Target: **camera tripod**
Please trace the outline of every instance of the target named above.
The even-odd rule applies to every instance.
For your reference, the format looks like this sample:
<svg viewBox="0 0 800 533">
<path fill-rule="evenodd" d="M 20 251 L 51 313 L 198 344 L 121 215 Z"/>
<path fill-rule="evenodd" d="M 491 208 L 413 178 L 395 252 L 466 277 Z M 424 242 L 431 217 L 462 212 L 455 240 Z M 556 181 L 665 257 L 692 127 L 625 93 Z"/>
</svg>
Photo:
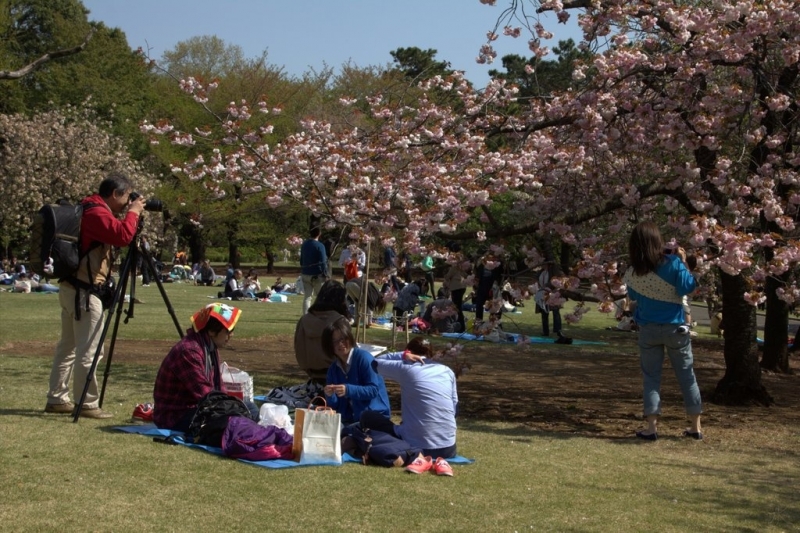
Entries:
<svg viewBox="0 0 800 533">
<path fill-rule="evenodd" d="M 112 320 L 115 316 L 114 326 L 106 359 L 106 365 L 99 397 L 98 407 L 102 407 L 119 326 L 125 302 L 126 289 L 130 279 L 130 293 L 129 306 L 126 312 L 125 324 L 134 317 L 136 272 L 139 259 L 142 258 L 142 268 L 146 268 L 156 282 L 160 293 L 181 339 L 184 334 L 163 286 L 160 276 L 150 252 L 141 245 L 141 233 L 144 222 L 144 212 L 139 218 L 138 225 L 135 235 L 128 247 L 127 255 L 121 267 L 118 285 L 114 291 L 114 296 L 106 318 L 98 345 L 80 398 L 76 405 L 72 420 L 77 423 L 103 350 L 104 342 Z M 116 315 L 113 311 L 116 306 Z"/>
</svg>

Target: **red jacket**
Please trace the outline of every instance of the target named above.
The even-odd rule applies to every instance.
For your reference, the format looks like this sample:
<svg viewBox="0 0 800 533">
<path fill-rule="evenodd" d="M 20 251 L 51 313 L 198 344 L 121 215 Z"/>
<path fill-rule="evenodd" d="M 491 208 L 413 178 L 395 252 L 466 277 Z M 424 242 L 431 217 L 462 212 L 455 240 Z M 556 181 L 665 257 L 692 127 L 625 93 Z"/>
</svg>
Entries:
<svg viewBox="0 0 800 533">
<path fill-rule="evenodd" d="M 95 207 L 85 210 L 81 222 L 81 248 L 84 253 L 91 248 L 92 243 L 99 242 L 103 244 L 91 250 L 82 261 L 76 276 L 79 280 L 94 284 L 99 284 L 104 282 L 110 273 L 112 258 L 111 252 L 113 247 L 120 247 L 127 246 L 134 238 L 137 228 L 139 215 L 133 212 L 127 212 L 124 219 L 117 218 L 100 195 L 96 194 L 83 199 L 82 204 L 95 204 Z M 91 268 L 92 280 L 88 279 L 86 264 L 87 259 Z"/>
</svg>

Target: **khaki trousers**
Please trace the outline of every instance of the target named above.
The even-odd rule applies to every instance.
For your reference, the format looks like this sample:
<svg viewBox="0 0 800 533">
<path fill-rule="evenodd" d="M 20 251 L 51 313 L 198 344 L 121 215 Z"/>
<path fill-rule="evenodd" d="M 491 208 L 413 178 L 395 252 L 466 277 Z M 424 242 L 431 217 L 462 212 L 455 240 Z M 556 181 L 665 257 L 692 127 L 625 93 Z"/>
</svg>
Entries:
<svg viewBox="0 0 800 533">
<path fill-rule="evenodd" d="M 80 320 L 75 320 L 75 296 L 76 290 L 70 283 L 60 283 L 59 288 L 59 299 L 61 307 L 61 337 L 55 349 L 55 355 L 51 371 L 47 401 L 52 404 L 62 404 L 70 402 L 70 381 L 73 377 L 73 398 L 79 400 L 85 386 L 104 325 L 104 313 L 101 301 L 95 296 L 84 290 L 80 290 Z M 99 399 L 96 372 L 92 377 L 83 408 L 97 408 Z M 101 350 L 98 366 L 103 354 Z"/>
<path fill-rule="evenodd" d="M 303 314 L 306 314 L 318 295 L 323 284 L 325 283 L 326 279 L 322 273 L 318 275 L 301 275 L 303 286 L 304 295 L 303 304 Z"/>
</svg>

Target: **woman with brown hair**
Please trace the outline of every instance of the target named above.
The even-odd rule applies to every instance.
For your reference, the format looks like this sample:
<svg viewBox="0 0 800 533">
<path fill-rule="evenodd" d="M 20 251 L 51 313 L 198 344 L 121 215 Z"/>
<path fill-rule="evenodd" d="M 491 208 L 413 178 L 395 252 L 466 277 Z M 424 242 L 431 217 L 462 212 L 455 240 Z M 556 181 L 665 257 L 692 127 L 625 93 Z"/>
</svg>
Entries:
<svg viewBox="0 0 800 533">
<path fill-rule="evenodd" d="M 697 283 L 685 263 L 686 254 L 682 248 L 678 248 L 675 254 L 665 254 L 663 240 L 657 226 L 650 221 L 638 223 L 631 234 L 629 242 L 630 265 L 623 278 L 627 285 L 629 298 L 637 303 L 634 318 L 639 328 L 638 340 L 643 381 L 644 415 L 648 426 L 645 430 L 636 432 L 638 438 L 649 441 L 657 441 L 657 425 L 661 410 L 660 385 L 665 350 L 669 358 L 682 392 L 686 411 L 691 421 L 691 427 L 683 432 L 683 436 L 699 440 L 703 438 L 700 422 L 702 403 L 699 389 L 693 369 L 690 331 L 685 325 L 683 298 L 695 290 Z"/>
</svg>

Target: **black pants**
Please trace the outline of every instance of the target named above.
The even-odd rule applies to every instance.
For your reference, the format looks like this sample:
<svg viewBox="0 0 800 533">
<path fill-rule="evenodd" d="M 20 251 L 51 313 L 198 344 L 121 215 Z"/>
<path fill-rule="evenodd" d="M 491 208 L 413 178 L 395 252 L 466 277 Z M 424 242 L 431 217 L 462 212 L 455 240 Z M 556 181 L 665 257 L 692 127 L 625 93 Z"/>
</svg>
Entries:
<svg viewBox="0 0 800 533">
<path fill-rule="evenodd" d="M 561 316 L 559 308 L 552 308 L 547 311 L 541 311 L 542 323 L 542 332 L 543 336 L 549 336 L 549 314 L 552 313 L 553 315 L 553 329 L 556 334 L 560 333 L 562 328 Z"/>
<path fill-rule="evenodd" d="M 430 292 L 431 297 L 436 300 L 436 295 L 434 285 L 435 279 L 433 271 L 425 272 L 425 279 L 428 285 Z"/>
<path fill-rule="evenodd" d="M 476 306 L 475 312 L 476 320 L 483 320 L 485 302 L 486 303 L 489 299 L 492 288 L 493 282 L 492 278 L 483 278 L 480 282 L 473 301 Z"/>
<path fill-rule="evenodd" d="M 458 320 L 462 327 L 461 331 L 465 331 L 465 319 L 462 308 L 463 304 L 463 299 L 466 289 L 466 288 L 451 290 L 451 298 L 457 309 L 458 313 Z"/>
</svg>

